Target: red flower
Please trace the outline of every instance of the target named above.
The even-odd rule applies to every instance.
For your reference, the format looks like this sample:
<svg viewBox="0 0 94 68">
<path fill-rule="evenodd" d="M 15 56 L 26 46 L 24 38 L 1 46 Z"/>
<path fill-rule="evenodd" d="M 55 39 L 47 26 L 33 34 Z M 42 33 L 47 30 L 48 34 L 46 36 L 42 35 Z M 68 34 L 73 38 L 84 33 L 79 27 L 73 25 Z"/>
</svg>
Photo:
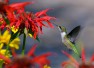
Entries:
<svg viewBox="0 0 94 68">
<path fill-rule="evenodd" d="M 4 19 L 3 19 L 1 15 L 0 20 L 0 29 L 3 30 L 6 25 L 6 23 Z"/>
<path fill-rule="evenodd" d="M 35 39 L 36 39 L 37 36 L 40 31 L 42 34 L 42 27 L 44 26 L 48 27 L 42 22 L 47 22 L 50 27 L 54 27 L 53 26 L 50 21 L 51 19 L 55 19 L 55 17 L 48 16 L 47 13 L 49 9 L 43 10 L 34 14 L 31 12 L 27 12 L 24 10 L 25 6 L 28 6 L 26 5 L 33 3 L 31 2 L 26 2 L 18 3 L 8 4 L 8 0 L 4 0 L 6 1 L 2 4 L 1 4 L 3 9 L 0 10 L 3 20 L 4 18 L 5 23 L 2 23 L 0 26 L 1 28 L 2 26 L 2 30 L 3 29 L 7 27 L 8 29 L 12 29 L 10 28 L 13 27 L 19 31 L 21 33 L 23 33 L 25 28 L 26 28 L 28 33 L 32 34 Z"/>
<path fill-rule="evenodd" d="M 5 63 L 5 68 L 33 68 L 34 67 L 35 68 L 36 64 L 38 64 L 40 68 L 43 68 L 44 65 L 49 64 L 50 64 L 50 60 L 49 60 L 46 58 L 54 53 L 52 53 L 48 52 L 38 56 L 37 57 L 34 53 L 37 46 L 35 44 L 31 49 L 27 54 L 28 55 L 23 56 L 19 55 L 18 56 L 15 52 L 13 48 L 12 51 L 13 59 L 6 58 L 6 57 L 0 54 L 0 58 L 4 60 L 6 64 L 7 63 L 6 65 Z"/>
<path fill-rule="evenodd" d="M 34 38 L 36 38 L 36 37 L 40 31 L 42 33 L 42 27 L 45 26 L 47 27 L 43 22 L 47 22 L 49 24 L 50 27 L 53 27 L 52 24 L 50 22 L 51 19 L 55 19 L 55 17 L 52 17 L 47 15 L 47 12 L 49 9 L 46 9 L 46 10 L 41 11 L 34 14 L 32 12 L 25 12 L 25 11 L 23 11 L 21 12 L 21 11 L 18 11 L 18 13 L 16 14 L 16 18 L 15 21 L 13 21 L 14 19 L 12 20 L 11 18 L 10 21 L 11 21 L 10 24 L 11 28 L 12 26 L 15 26 L 15 28 L 19 28 L 19 32 L 23 32 L 25 28 L 27 29 L 28 32 L 29 33 L 33 35 Z M 13 22 L 12 21 L 13 21 Z"/>
<path fill-rule="evenodd" d="M 28 22 L 29 24 L 26 24 L 27 28 L 29 27 L 29 24 L 30 24 L 30 28 L 32 32 L 34 32 L 34 38 L 36 38 L 37 35 L 38 35 L 38 33 L 40 31 L 42 33 L 42 28 L 43 26 L 47 26 L 43 22 L 47 22 L 50 27 L 53 27 L 53 25 L 50 22 L 51 19 L 55 19 L 55 17 L 52 17 L 47 15 L 47 12 L 50 9 L 43 10 L 34 14 L 31 14 L 26 17 L 28 18 Z M 40 30 L 38 31 L 38 30 Z M 39 29 L 38 29 L 39 28 Z"/>
<path fill-rule="evenodd" d="M 15 12 L 25 8 L 24 8 L 27 4 L 30 4 L 32 2 L 14 3 L 14 4 L 8 4 L 9 0 L 3 0 L 0 2 L 0 15 L 2 15 L 2 17 L 5 20 L 5 23 L 2 23 L 2 25 L 0 25 L 0 28 L 3 27 L 3 29 L 6 28 L 7 26 L 9 26 L 9 23 L 6 22 L 10 22 L 11 23 L 11 22 L 16 22 L 17 20 Z M 9 20 L 9 21 L 6 21 L 6 20 Z M 6 26 L 3 26 L 3 25 L 6 25 Z M 5 20 L 5 19 L 7 19 Z M 1 21 L 0 21 L 1 22 Z M 6 24 L 5 24 L 6 23 Z"/>
<path fill-rule="evenodd" d="M 66 66 L 70 66 L 71 64 L 72 68 L 94 68 L 94 63 L 93 65 L 94 60 L 94 56 L 93 54 L 89 62 L 86 62 L 86 59 L 84 49 L 82 47 L 82 52 L 81 56 L 82 62 L 80 63 L 71 56 L 71 55 L 64 51 L 62 51 L 70 60 L 71 61 L 66 61 L 62 63 L 62 66 L 65 68 L 69 68 Z"/>
</svg>

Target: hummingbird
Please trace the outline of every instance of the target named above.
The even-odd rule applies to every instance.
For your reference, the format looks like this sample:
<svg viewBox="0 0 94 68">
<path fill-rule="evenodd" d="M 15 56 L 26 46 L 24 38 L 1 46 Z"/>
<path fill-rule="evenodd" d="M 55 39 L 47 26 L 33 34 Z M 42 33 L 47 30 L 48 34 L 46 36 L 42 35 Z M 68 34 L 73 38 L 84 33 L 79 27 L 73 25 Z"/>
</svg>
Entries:
<svg viewBox="0 0 94 68">
<path fill-rule="evenodd" d="M 62 43 L 67 46 L 67 47 L 69 50 L 73 50 L 75 54 L 79 55 L 80 56 L 78 51 L 75 45 L 75 42 L 80 31 L 81 27 L 79 26 L 75 27 L 70 33 L 67 33 L 66 28 L 63 26 L 58 26 L 59 30 L 60 30 L 61 34 Z"/>
</svg>

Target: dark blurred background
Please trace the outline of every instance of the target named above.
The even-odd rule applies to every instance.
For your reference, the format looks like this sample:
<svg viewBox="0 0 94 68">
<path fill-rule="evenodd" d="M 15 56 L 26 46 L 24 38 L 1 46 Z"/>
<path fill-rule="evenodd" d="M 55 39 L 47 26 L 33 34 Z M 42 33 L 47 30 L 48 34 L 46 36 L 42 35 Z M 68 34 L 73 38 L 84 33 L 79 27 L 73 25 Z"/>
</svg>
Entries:
<svg viewBox="0 0 94 68">
<path fill-rule="evenodd" d="M 82 29 L 79 35 L 77 40 L 80 40 L 82 42 L 86 52 L 86 55 L 87 59 L 90 58 L 90 57 L 94 51 L 94 0 L 10 0 L 10 3 L 16 2 L 33 1 L 34 1 L 34 4 L 29 5 L 26 7 L 26 11 L 30 11 L 34 12 L 34 13 L 42 10 L 47 8 L 51 8 L 53 9 L 49 11 L 48 14 L 57 18 L 58 19 L 54 21 L 50 21 L 56 24 L 65 26 L 68 32 L 69 32 L 75 27 L 79 25 L 83 28 Z M 54 52 L 55 52 L 59 55 L 58 56 L 50 57 L 51 61 L 52 59 L 52 65 L 51 63 L 52 68 L 61 68 L 61 62 L 63 62 L 63 61 L 68 59 L 65 55 L 61 53 L 61 50 L 65 50 L 65 51 L 69 52 L 63 44 L 62 45 L 60 33 L 57 27 L 54 27 L 54 29 L 50 28 L 48 28 L 44 27 L 43 30 L 43 34 L 39 34 L 40 42 L 36 41 L 35 40 L 28 37 L 27 39 L 26 48 L 26 54 L 32 46 L 32 45 L 37 44 L 38 46 L 35 52 L 37 54 L 41 54 L 49 51 Z M 22 40 L 22 35 L 21 38 Z"/>
</svg>

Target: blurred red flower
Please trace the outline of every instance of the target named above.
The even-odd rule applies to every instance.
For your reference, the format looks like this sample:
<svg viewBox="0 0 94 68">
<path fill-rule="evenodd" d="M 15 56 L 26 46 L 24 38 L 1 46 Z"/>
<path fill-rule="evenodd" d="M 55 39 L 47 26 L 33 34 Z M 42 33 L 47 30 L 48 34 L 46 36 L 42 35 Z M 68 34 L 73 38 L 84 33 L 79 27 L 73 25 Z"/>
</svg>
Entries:
<svg viewBox="0 0 94 68">
<path fill-rule="evenodd" d="M 80 60 L 79 62 L 71 56 L 71 55 L 64 51 L 61 51 L 71 60 L 69 61 L 62 62 L 62 64 L 63 68 L 68 68 L 68 66 L 72 66 L 72 68 L 94 68 L 94 63 L 93 65 L 94 60 L 94 56 L 93 54 L 90 60 L 90 61 L 87 62 L 86 60 L 85 53 L 84 49 L 82 47 L 81 59 L 82 59 L 80 64 Z"/>
<path fill-rule="evenodd" d="M 24 55 L 17 55 L 14 50 L 15 49 L 12 49 L 12 53 L 13 57 L 12 59 L 10 58 L 8 58 L 0 54 L 0 58 L 4 60 L 6 64 L 5 65 L 4 67 L 7 68 L 35 68 L 36 64 L 40 65 L 39 66 L 39 68 L 43 68 L 45 64 L 46 66 L 46 64 L 49 65 L 50 64 L 50 60 L 46 57 L 48 57 L 54 53 L 48 52 L 41 55 L 36 56 L 34 53 L 37 46 L 38 45 L 34 45 L 31 49 L 27 54 L 27 55 L 22 56 Z"/>
</svg>

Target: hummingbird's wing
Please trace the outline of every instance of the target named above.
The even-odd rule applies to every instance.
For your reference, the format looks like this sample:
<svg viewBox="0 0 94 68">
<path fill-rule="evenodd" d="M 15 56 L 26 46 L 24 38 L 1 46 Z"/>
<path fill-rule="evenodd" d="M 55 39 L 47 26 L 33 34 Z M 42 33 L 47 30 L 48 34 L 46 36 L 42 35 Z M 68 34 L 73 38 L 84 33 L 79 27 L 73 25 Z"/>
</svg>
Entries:
<svg viewBox="0 0 94 68">
<path fill-rule="evenodd" d="M 75 43 L 77 35 L 79 34 L 81 28 L 82 27 L 78 26 L 76 27 L 67 35 L 71 42 Z"/>
</svg>

